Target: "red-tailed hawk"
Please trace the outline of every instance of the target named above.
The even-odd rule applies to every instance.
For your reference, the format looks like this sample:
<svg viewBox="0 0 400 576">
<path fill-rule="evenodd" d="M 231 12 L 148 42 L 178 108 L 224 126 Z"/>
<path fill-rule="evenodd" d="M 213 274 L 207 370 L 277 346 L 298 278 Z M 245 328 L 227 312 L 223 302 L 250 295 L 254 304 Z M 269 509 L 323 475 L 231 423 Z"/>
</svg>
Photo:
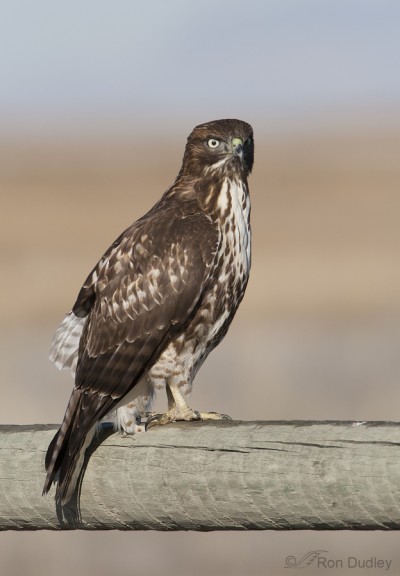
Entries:
<svg viewBox="0 0 400 576">
<path fill-rule="evenodd" d="M 214 413 L 199 413 L 188 407 L 184 396 L 190 393 L 194 377 L 208 355 L 224 337 L 243 297 L 249 277 L 251 257 L 250 204 L 247 178 L 252 169 L 254 150 L 252 127 L 245 122 L 230 119 L 210 122 L 196 127 L 188 138 L 181 169 L 174 183 L 151 210 L 122 233 L 107 251 L 89 275 L 80 291 L 75 305 L 56 332 L 50 356 L 58 368 L 69 367 L 75 375 L 75 384 L 60 428 L 49 446 L 46 457 L 46 477 L 44 493 L 48 492 L 53 481 L 57 479 L 56 499 L 63 505 L 72 497 L 81 470 L 85 451 L 92 439 L 97 425 L 110 411 L 116 410 L 118 427 L 122 432 L 133 433 L 141 428 L 140 414 L 149 409 L 154 390 L 165 386 L 168 400 L 168 412 L 151 417 L 149 425 L 158 425 L 178 420 L 193 420 L 223 417 Z"/>
</svg>

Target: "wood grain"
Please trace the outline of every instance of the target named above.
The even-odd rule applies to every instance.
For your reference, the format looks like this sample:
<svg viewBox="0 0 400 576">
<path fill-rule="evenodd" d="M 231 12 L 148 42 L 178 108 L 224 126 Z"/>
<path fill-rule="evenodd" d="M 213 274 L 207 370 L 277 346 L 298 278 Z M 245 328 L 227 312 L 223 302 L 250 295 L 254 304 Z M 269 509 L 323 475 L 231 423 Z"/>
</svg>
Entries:
<svg viewBox="0 0 400 576">
<path fill-rule="evenodd" d="M 52 425 L 0 426 L 0 530 L 74 529 L 167 530 L 294 530 L 302 529 L 325 530 L 383 530 L 400 528 L 400 422 L 317 422 L 313 421 L 269 422 L 228 422 L 178 423 L 127 438 L 105 431 L 99 438 L 87 466 L 81 488 L 80 505 L 61 510 L 56 507 L 52 490 L 47 498 L 41 496 L 44 474 L 44 454 L 57 426 Z"/>
</svg>

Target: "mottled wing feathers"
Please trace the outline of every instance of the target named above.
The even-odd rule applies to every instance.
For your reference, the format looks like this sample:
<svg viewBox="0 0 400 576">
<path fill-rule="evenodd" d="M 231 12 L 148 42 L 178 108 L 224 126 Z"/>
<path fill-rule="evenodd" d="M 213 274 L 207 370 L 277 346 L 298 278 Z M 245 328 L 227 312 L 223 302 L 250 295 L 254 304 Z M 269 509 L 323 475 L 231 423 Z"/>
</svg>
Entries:
<svg viewBox="0 0 400 576">
<path fill-rule="evenodd" d="M 67 314 L 55 333 L 52 343 L 49 358 L 59 369 L 70 368 L 73 375 L 75 375 L 78 358 L 79 346 L 83 330 L 86 324 L 88 316 L 93 306 L 96 296 L 96 285 L 98 276 L 100 272 L 108 263 L 108 259 L 120 242 L 125 233 L 123 233 L 116 239 L 90 273 L 82 287 L 72 311 Z"/>
<path fill-rule="evenodd" d="M 73 314 L 87 315 L 80 340 L 74 392 L 67 411 L 60 434 L 47 459 L 49 465 L 47 490 L 51 483 L 56 465 L 60 460 L 59 494 L 63 497 L 69 484 L 69 475 L 81 453 L 86 435 L 138 381 L 145 371 L 150 369 L 162 351 L 190 319 L 202 298 L 217 250 L 219 241 L 219 230 L 203 213 L 176 214 L 172 208 L 158 212 L 153 210 L 148 219 L 139 221 L 127 230 L 100 261 L 83 286 L 73 310 Z"/>
<path fill-rule="evenodd" d="M 137 378 L 166 344 L 165 339 L 171 339 L 187 320 L 198 302 L 205 287 L 210 266 L 216 253 L 219 237 L 217 228 L 203 214 L 190 214 L 177 219 L 172 210 L 154 213 L 149 221 L 143 221 L 140 226 L 128 229 L 117 248 L 112 252 L 106 264 L 99 269 L 95 289 L 96 294 L 92 309 L 81 339 L 76 385 L 116 397 L 125 395 L 129 387 Z"/>
</svg>

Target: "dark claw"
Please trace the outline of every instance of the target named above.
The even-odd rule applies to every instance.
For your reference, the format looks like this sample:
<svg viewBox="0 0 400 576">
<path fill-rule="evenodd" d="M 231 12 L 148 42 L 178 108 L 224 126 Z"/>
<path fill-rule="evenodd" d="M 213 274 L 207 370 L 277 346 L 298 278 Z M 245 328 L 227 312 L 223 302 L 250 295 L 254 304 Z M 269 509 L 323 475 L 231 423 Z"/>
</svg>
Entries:
<svg viewBox="0 0 400 576">
<path fill-rule="evenodd" d="M 158 422 L 161 418 L 162 414 L 153 414 L 147 418 L 145 425 L 145 430 L 147 433 L 147 430 L 153 426 L 158 425 L 154 423 Z"/>
</svg>

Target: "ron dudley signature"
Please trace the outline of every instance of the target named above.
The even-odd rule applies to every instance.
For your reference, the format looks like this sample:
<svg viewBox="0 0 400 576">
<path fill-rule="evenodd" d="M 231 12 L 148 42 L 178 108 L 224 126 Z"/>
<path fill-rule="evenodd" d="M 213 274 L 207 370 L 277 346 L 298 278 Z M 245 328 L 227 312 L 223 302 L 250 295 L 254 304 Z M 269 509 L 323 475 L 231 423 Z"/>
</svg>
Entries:
<svg viewBox="0 0 400 576">
<path fill-rule="evenodd" d="M 334 558 L 330 557 L 329 552 L 325 550 L 313 550 L 308 552 L 298 559 L 292 555 L 287 556 L 285 560 L 285 568 L 301 569 L 313 565 L 318 568 L 323 569 L 340 569 L 345 568 L 365 570 L 370 568 L 375 570 L 380 569 L 384 571 L 389 571 L 392 564 L 392 560 L 380 558 L 373 556 L 363 558 L 351 555 L 344 558 Z"/>
</svg>

